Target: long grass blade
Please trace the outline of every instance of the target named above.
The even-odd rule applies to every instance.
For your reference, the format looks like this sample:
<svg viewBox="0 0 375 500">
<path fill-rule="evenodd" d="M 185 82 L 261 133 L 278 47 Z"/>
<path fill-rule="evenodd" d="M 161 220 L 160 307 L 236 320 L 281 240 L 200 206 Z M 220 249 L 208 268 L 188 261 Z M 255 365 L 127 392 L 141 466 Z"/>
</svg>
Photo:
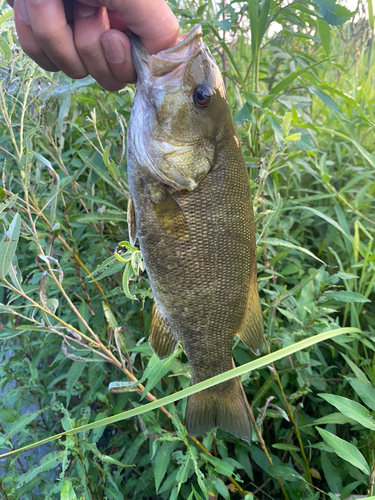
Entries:
<svg viewBox="0 0 375 500">
<path fill-rule="evenodd" d="M 275 352 L 206 380 L 188 388 L 166 397 L 131 410 L 72 429 L 55 435 L 45 439 L 18 449 L 9 452 L 0 456 L 0 460 L 28 450 L 58 439 L 62 437 L 88 431 L 140 415 L 178 401 L 193 394 L 214 386 L 231 379 L 261 368 L 290 355 L 317 344 L 344 334 L 361 333 L 358 328 L 341 328 L 329 331 L 304 340 Z"/>
</svg>

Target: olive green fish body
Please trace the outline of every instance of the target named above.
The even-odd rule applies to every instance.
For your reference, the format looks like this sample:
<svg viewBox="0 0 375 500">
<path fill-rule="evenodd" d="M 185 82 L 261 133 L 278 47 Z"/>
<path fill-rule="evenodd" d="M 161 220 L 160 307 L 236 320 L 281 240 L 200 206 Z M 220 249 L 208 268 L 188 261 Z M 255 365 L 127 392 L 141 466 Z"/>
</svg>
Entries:
<svg viewBox="0 0 375 500">
<path fill-rule="evenodd" d="M 154 98 L 150 104 L 141 88 L 134 102 L 128 140 L 128 166 L 129 186 L 132 202 L 130 209 L 130 230 L 132 239 L 138 238 L 153 291 L 155 303 L 149 341 L 160 358 L 172 354 L 180 338 L 190 364 L 193 384 L 232 369 L 232 346 L 234 334 L 238 334 L 254 352 L 258 352 L 262 344 L 263 326 L 257 287 L 255 235 L 250 191 L 245 162 L 235 134 L 231 115 L 215 65 L 215 77 L 195 71 L 199 77 L 185 85 L 184 99 L 177 98 L 179 110 L 171 109 L 169 118 L 163 108 L 164 102 L 171 103 L 164 95 L 161 103 L 156 102 L 160 97 L 157 89 L 164 74 L 153 81 Z M 244 439 L 249 439 L 251 433 L 244 400 L 239 381 L 235 379 L 189 397 L 186 416 L 186 427 L 191 434 L 199 435 L 213 427 L 218 426 Z M 189 96 L 197 85 L 212 83 L 210 101 L 206 109 L 196 109 Z M 197 56 L 181 69 L 177 66 L 172 72 L 185 71 L 183 78 L 191 79 L 191 65 L 200 63 Z M 204 123 L 196 136 L 190 130 L 192 121 L 188 117 L 192 108 L 196 120 Z M 158 144 L 153 153 L 146 151 L 147 136 Z M 191 38 L 200 51 L 201 43 L 197 27 Z M 161 126 L 163 113 L 168 121 L 166 126 Z M 177 94 L 176 87 L 169 87 L 169 94 Z M 203 54 L 201 66 L 207 64 L 207 55 Z M 179 134 L 169 132 L 181 128 Z M 188 52 L 185 58 L 195 55 Z M 161 52 L 159 64 L 162 68 Z"/>
</svg>

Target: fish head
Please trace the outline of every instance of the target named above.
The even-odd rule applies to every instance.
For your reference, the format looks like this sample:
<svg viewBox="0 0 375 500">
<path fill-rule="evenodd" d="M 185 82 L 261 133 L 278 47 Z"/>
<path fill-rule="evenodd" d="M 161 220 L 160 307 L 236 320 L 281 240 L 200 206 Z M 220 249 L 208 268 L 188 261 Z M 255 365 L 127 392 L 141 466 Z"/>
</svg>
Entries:
<svg viewBox="0 0 375 500">
<path fill-rule="evenodd" d="M 138 77 L 136 94 L 133 104 L 128 145 L 138 164 L 149 171 L 156 179 L 179 190 L 184 189 L 193 190 L 213 167 L 218 144 L 228 132 L 234 131 L 230 109 L 227 102 L 225 89 L 220 71 L 208 48 L 202 39 L 202 27 L 196 24 L 187 35 L 180 36 L 176 45 L 155 55 L 149 55 L 137 36 L 131 34 L 132 56 Z"/>
</svg>

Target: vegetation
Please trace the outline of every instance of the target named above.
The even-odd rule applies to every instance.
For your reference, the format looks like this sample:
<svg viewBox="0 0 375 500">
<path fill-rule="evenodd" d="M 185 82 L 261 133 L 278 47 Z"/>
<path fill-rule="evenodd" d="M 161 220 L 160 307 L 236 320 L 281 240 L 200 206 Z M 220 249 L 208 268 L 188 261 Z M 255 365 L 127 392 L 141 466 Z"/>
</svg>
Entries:
<svg viewBox="0 0 375 500">
<path fill-rule="evenodd" d="M 5 454 L 50 437 L 52 441 L 22 453 L 13 453 L 0 461 L 0 497 L 6 499 L 215 499 L 324 499 L 347 498 L 352 492 L 374 498 L 375 412 L 375 154 L 375 83 L 374 20 L 371 0 L 359 3 L 356 15 L 331 0 L 281 2 L 277 0 L 228 0 L 218 4 L 196 0 L 170 0 L 184 32 L 200 20 L 209 46 L 223 70 L 238 133 L 247 162 L 257 224 L 259 284 L 266 326 L 263 357 L 272 352 L 272 357 L 243 368 L 241 378 L 249 401 L 254 433 L 251 445 L 217 429 L 198 440 L 187 435 L 182 423 L 187 399 L 140 414 L 147 401 L 179 399 L 177 392 L 190 386 L 189 367 L 182 348 L 165 361 L 158 361 L 146 341 L 151 319 L 152 295 L 140 251 L 127 243 L 126 132 L 134 89 L 131 85 L 119 93 L 107 93 L 89 78 L 77 81 L 44 72 L 21 52 L 12 23 L 12 11 L 0 0 L 0 217 L 3 232 L 0 243 L 0 453 Z M 235 338 L 233 354 L 237 367 L 255 359 Z M 125 420 L 117 415 L 127 409 L 133 417 Z M 273 22 L 279 23 L 280 31 L 272 34 Z M 74 428 L 90 424 L 77 434 Z M 104 426 L 96 423 L 111 416 Z"/>
</svg>

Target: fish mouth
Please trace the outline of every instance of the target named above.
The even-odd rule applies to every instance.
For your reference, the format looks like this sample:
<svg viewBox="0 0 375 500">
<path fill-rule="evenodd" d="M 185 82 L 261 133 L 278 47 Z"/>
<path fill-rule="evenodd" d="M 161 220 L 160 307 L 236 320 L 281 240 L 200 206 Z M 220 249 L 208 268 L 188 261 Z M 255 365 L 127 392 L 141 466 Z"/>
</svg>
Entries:
<svg viewBox="0 0 375 500">
<path fill-rule="evenodd" d="M 139 37 L 133 33 L 129 33 L 131 44 L 133 62 L 138 75 L 138 79 L 144 81 L 148 74 L 154 78 L 164 76 L 172 72 L 181 66 L 189 63 L 197 57 L 204 51 L 202 38 L 203 32 L 201 25 L 197 24 L 190 30 L 188 34 L 179 36 L 178 43 L 174 46 L 160 52 L 155 55 L 149 55 L 141 42 Z"/>
</svg>

